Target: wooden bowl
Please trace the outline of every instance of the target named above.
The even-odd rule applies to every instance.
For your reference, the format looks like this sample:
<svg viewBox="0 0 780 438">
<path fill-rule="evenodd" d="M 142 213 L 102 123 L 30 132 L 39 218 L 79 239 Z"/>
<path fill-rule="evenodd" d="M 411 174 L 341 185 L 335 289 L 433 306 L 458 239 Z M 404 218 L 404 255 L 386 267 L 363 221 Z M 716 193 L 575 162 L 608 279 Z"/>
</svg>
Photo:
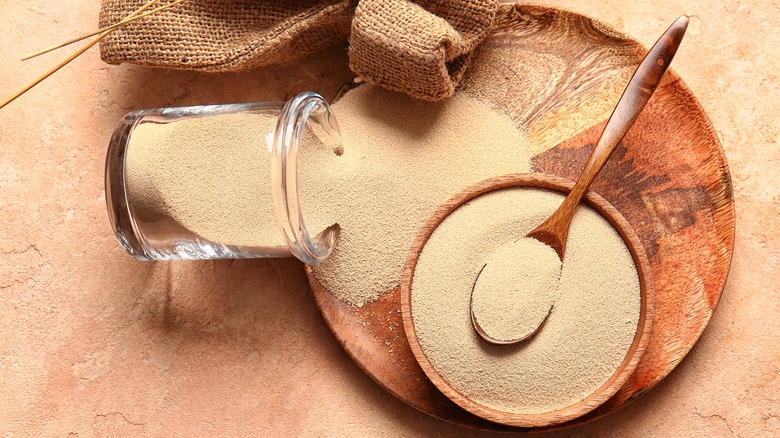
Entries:
<svg viewBox="0 0 780 438">
<path fill-rule="evenodd" d="M 417 337 L 412 310 L 413 279 L 419 257 L 431 235 L 447 217 L 465 203 L 492 191 L 516 187 L 528 187 L 553 190 L 566 194 L 573 188 L 574 182 L 555 176 L 539 174 L 515 174 L 485 180 L 462 191 L 440 207 L 426 222 L 416 238 L 407 258 L 401 284 L 401 307 L 404 327 L 412 352 L 427 376 L 440 391 L 460 406 L 478 416 L 497 423 L 518 427 L 539 427 L 555 425 L 577 418 L 593 410 L 615 394 L 625 383 L 637 366 L 645 350 L 651 334 L 654 309 L 654 296 L 651 269 L 640 240 L 624 217 L 605 200 L 592 191 L 587 192 L 583 201 L 608 220 L 621 236 L 629 250 L 636 266 L 640 285 L 640 313 L 632 343 L 622 361 L 610 378 L 593 393 L 577 403 L 562 409 L 542 414 L 531 415 L 500 411 L 484 406 L 461 393 L 444 379 L 430 362 L 424 352 Z"/>
</svg>

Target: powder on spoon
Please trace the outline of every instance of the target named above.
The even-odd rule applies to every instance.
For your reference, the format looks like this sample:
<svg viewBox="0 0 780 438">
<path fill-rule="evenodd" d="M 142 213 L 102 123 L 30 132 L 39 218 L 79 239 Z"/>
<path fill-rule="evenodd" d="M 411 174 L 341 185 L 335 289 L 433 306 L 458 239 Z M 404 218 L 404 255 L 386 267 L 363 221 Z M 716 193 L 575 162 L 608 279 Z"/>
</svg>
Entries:
<svg viewBox="0 0 780 438">
<path fill-rule="evenodd" d="M 488 344 L 477 335 L 470 322 L 469 300 L 474 280 L 490 255 L 507 243 L 508 236 L 524 235 L 548 217 L 565 198 L 562 194 L 547 190 L 527 188 L 513 188 L 495 191 L 475 198 L 450 214 L 434 231 L 420 254 L 411 287 L 411 316 L 422 351 L 440 376 L 459 392 L 486 407 L 514 414 L 541 414 L 568 407 L 590 396 L 612 377 L 628 353 L 637 329 L 641 303 L 639 279 L 631 254 L 619 234 L 606 219 L 585 204 L 578 207 L 571 226 L 555 304 L 547 320 L 533 337 L 518 344 L 505 346 Z"/>
<path fill-rule="evenodd" d="M 523 237 L 503 245 L 486 257 L 485 263 L 476 280 L 471 297 L 473 316 L 483 333 L 494 340 L 501 341 L 514 341 L 526 339 L 538 330 L 547 317 L 556 299 L 561 269 L 561 262 L 557 253 L 549 246 L 535 239 Z"/>
</svg>

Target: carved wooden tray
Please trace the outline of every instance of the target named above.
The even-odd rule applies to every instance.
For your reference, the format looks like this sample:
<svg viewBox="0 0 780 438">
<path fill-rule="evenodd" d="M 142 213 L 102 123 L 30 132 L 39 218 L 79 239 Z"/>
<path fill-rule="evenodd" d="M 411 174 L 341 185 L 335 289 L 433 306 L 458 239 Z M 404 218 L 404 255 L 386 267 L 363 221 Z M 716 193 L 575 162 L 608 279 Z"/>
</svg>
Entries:
<svg viewBox="0 0 780 438">
<path fill-rule="evenodd" d="M 734 204 L 730 176 L 720 142 L 700 104 L 679 77 L 671 70 L 591 188 L 618 209 L 638 234 L 650 261 L 655 284 L 655 319 L 647 351 L 630 379 L 611 399 L 589 414 L 564 424 L 568 426 L 592 420 L 621 408 L 659 383 L 688 353 L 708 323 L 724 287 L 732 255 L 734 236 Z M 647 49 L 633 39 L 603 23 L 577 14 L 551 8 L 523 5 L 501 5 L 496 29 L 480 47 L 461 89 L 488 100 L 509 113 L 534 144 L 533 170 L 575 180 L 626 84 Z M 399 289 L 385 293 L 377 301 L 356 309 L 339 301 L 323 288 L 307 267 L 307 273 L 316 300 L 332 332 L 357 364 L 385 389 L 417 409 L 444 420 L 472 427 L 496 430 L 512 429 L 471 415 L 444 396 L 429 381 L 414 358 L 402 326 Z"/>
</svg>

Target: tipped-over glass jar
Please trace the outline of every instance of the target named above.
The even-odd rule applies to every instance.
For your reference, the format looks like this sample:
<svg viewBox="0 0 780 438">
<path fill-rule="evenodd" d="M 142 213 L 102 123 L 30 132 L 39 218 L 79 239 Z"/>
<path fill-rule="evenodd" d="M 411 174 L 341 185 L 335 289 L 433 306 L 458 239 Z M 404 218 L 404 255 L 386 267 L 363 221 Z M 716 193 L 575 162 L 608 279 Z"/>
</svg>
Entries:
<svg viewBox="0 0 780 438">
<path fill-rule="evenodd" d="M 294 256 L 306 263 L 315 264 L 325 259 L 333 249 L 339 230 L 334 222 L 314 231 L 306 227 L 299 192 L 299 149 L 315 143 L 336 154 L 342 150 L 339 127 L 327 102 L 318 94 L 305 92 L 286 102 L 256 103 L 139 110 L 127 114 L 119 123 L 111 139 L 106 160 L 105 184 L 108 212 L 116 237 L 124 249 L 137 258 L 144 260 L 156 260 L 275 257 Z"/>
</svg>

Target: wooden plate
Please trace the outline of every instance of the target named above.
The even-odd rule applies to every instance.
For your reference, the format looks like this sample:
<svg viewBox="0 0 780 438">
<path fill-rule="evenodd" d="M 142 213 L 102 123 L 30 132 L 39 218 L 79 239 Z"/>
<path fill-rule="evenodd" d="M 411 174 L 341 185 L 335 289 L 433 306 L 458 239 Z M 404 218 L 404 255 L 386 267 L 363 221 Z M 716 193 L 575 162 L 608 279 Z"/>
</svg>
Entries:
<svg viewBox="0 0 780 438">
<path fill-rule="evenodd" d="M 480 417 L 502 424 L 521 427 L 538 427 L 554 425 L 577 418 L 595 409 L 618 391 L 634 371 L 646 349 L 651 332 L 654 309 L 654 294 L 651 270 L 640 240 L 623 216 L 602 197 L 591 191 L 587 192 L 582 201 L 593 208 L 617 230 L 630 252 L 639 277 L 640 293 L 640 310 L 635 332 L 631 345 L 622 361 L 607 381 L 595 391 L 572 405 L 554 411 L 538 414 L 520 414 L 492 409 L 462 394 L 442 377 L 427 357 L 417 336 L 412 309 L 413 281 L 419 258 L 431 235 L 450 214 L 468 202 L 492 191 L 516 187 L 525 187 L 547 189 L 567 194 L 575 184 L 571 181 L 550 175 L 532 174 L 515 174 L 492 178 L 465 189 L 444 204 L 427 220 L 413 243 L 406 262 L 400 288 L 402 314 L 405 332 L 412 351 L 424 372 L 434 385 L 458 405 Z"/>
<path fill-rule="evenodd" d="M 679 77 L 670 69 L 666 78 L 591 187 L 623 214 L 641 240 L 651 266 L 655 287 L 655 317 L 648 347 L 634 373 L 613 397 L 585 416 L 563 424 L 570 425 L 585 422 L 617 410 L 655 386 L 683 359 L 704 330 L 723 290 L 731 259 L 734 237 L 734 204 L 730 176 L 720 142 L 700 104 Z M 511 115 L 535 146 L 534 170 L 575 180 L 626 84 L 647 49 L 633 39 L 603 23 L 574 13 L 548 8 L 523 5 L 501 5 L 495 30 L 479 49 L 461 87 L 464 91 L 488 100 Z M 328 325 L 348 353 L 365 372 L 395 396 L 423 412 L 454 423 L 492 430 L 518 429 L 489 422 L 466 411 L 445 397 L 426 377 L 414 357 L 402 327 L 399 289 L 387 292 L 376 301 L 357 309 L 335 299 L 307 269 L 314 296 Z"/>
</svg>

